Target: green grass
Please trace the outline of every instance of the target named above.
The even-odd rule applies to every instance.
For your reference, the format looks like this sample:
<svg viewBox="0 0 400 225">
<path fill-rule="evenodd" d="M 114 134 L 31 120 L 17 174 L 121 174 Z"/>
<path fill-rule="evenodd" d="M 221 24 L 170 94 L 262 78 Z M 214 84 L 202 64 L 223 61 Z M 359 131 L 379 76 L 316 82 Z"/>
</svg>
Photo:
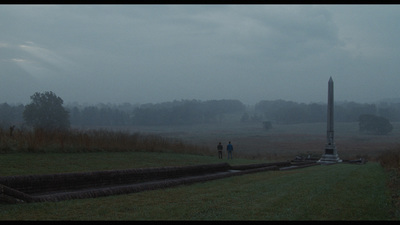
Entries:
<svg viewBox="0 0 400 225">
<path fill-rule="evenodd" d="M 0 203 L 0 220 L 399 220 L 394 216 L 389 190 L 387 186 L 388 175 L 378 163 L 370 162 L 364 165 L 339 164 L 328 166 L 316 166 L 295 170 L 262 172 L 164 189 L 90 199 L 80 199 L 67 201 L 9 205 Z M 0 158 L 1 168 L 0 175 L 8 175 L 117 169 L 140 167 L 173 166 L 222 162 L 218 157 L 170 153 L 118 152 L 109 153 L 99 152 L 97 153 L 57 153 L 35 154 L 23 153 L 1 154 Z M 262 160 L 236 159 L 230 160 L 222 159 L 232 165 L 237 164 L 260 163 Z"/>
<path fill-rule="evenodd" d="M 239 158 L 231 160 L 223 159 L 218 159 L 217 156 L 206 156 L 191 154 L 152 152 L 93 152 L 91 153 L 16 153 L 0 154 L 0 176 L 42 174 L 91 171 L 124 169 L 133 168 L 157 167 L 172 166 L 180 166 L 228 162 L 232 165 L 239 164 L 247 164 L 261 162 L 266 162 Z"/>
</svg>

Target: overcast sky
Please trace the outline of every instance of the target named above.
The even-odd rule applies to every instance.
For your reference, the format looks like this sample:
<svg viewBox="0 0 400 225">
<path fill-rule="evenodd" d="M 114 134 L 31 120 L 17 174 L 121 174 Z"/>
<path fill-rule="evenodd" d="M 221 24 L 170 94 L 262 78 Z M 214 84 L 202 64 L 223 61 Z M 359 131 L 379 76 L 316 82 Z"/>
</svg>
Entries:
<svg viewBox="0 0 400 225">
<path fill-rule="evenodd" d="M 327 87 L 330 76 L 334 81 L 335 101 L 373 102 L 386 98 L 400 98 L 400 5 L 0 5 L 0 102 L 29 104 L 31 95 L 36 92 L 52 91 L 67 103 L 154 103 L 186 99 L 206 100 L 237 99 L 246 104 L 254 104 L 262 100 L 273 100 L 280 99 L 307 103 L 327 101 Z"/>
</svg>

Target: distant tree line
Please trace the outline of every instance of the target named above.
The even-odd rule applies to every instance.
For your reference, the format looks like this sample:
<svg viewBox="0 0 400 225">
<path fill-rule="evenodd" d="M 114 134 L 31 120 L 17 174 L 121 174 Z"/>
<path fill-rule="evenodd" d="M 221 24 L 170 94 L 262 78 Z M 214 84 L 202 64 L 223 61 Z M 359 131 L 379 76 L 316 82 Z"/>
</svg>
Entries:
<svg viewBox="0 0 400 225">
<path fill-rule="evenodd" d="M 221 122 L 223 115 L 233 113 L 243 113 L 246 108 L 244 104 L 237 100 L 211 100 L 207 101 L 191 100 L 184 100 L 180 101 L 176 101 L 156 104 L 150 104 L 142 105 L 134 109 L 131 115 L 132 124 L 145 125 L 172 125 L 193 124 L 212 123 Z"/>
<path fill-rule="evenodd" d="M 153 104 L 131 105 L 128 103 L 118 106 L 104 105 L 81 107 L 76 106 L 70 107 L 67 106 L 70 112 L 71 120 L 71 125 L 86 126 L 113 126 L 136 125 L 179 125 L 190 124 L 213 123 L 220 122 L 225 114 L 234 113 L 241 113 L 245 111 L 245 105 L 237 100 L 211 100 L 207 101 L 191 100 L 176 101 Z"/>
<path fill-rule="evenodd" d="M 222 122 L 227 115 L 231 114 L 242 115 L 238 120 L 245 122 L 252 122 L 269 121 L 273 123 L 289 124 L 294 123 L 326 122 L 326 104 L 311 103 L 307 104 L 281 100 L 268 101 L 266 100 L 258 102 L 252 111 L 247 110 L 245 105 L 238 100 L 211 100 L 207 101 L 191 100 L 176 101 L 153 104 L 148 104 L 134 105 L 127 103 L 118 105 L 108 104 L 103 104 L 83 106 L 76 104 L 71 104 L 64 106 L 68 113 L 71 126 L 118 126 L 141 125 L 176 125 L 210 123 L 215 123 Z M 337 102 L 335 105 L 335 121 L 342 122 L 358 122 L 360 115 L 368 114 L 383 117 L 392 122 L 400 121 L 400 103 L 363 104 L 352 102 Z M 24 122 L 23 113 L 25 106 L 21 104 L 17 105 L 10 105 L 3 102 L 0 106 L 0 126 L 5 127 L 13 125 L 23 126 Z"/>
<path fill-rule="evenodd" d="M 271 121 L 275 123 L 287 124 L 298 123 L 325 122 L 327 118 L 327 108 L 326 104 L 311 103 L 309 104 L 281 100 L 269 101 L 265 100 L 258 102 L 255 106 L 255 114 L 263 115 L 263 120 Z M 336 102 L 334 108 L 334 120 L 340 122 L 358 122 L 360 115 L 366 114 L 380 116 L 388 119 L 388 120 L 393 122 L 400 121 L 400 103 L 381 103 L 377 105 L 375 104 L 364 104 L 352 102 Z"/>
<path fill-rule="evenodd" d="M 123 110 L 122 110 L 115 106 L 114 107 L 103 105 L 98 105 L 96 106 L 88 106 L 84 107 L 72 106 L 65 106 L 70 113 L 70 120 L 72 126 L 85 126 L 89 127 L 94 126 L 116 126 L 131 125 L 130 115 L 131 114 Z"/>
<path fill-rule="evenodd" d="M 2 103 L 1 105 L 0 103 L 0 125 L 4 126 L 15 125 L 21 125 L 23 122 L 23 115 L 24 107 L 26 107 L 22 104 L 14 105 L 10 105 L 6 103 Z"/>
</svg>

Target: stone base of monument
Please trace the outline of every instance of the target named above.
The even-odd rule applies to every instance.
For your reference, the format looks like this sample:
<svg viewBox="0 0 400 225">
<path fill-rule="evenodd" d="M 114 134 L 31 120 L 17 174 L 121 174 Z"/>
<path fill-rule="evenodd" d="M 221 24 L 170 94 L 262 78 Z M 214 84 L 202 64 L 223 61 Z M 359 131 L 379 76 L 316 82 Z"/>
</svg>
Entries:
<svg viewBox="0 0 400 225">
<path fill-rule="evenodd" d="M 321 159 L 316 162 L 319 163 L 335 163 L 342 162 L 342 161 L 338 156 L 337 154 L 333 155 L 334 154 L 324 154 L 321 158 Z"/>
<path fill-rule="evenodd" d="M 333 146 L 329 146 L 328 144 L 325 149 L 325 154 L 316 162 L 319 163 L 335 163 L 342 162 L 342 161 L 339 157 L 337 153 L 337 151 L 335 147 Z"/>
</svg>

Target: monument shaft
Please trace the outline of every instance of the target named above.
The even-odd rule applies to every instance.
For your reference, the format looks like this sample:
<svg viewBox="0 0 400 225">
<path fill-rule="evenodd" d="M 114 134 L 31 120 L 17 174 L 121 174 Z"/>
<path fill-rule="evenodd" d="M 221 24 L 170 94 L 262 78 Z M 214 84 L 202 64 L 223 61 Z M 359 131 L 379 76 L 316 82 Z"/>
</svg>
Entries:
<svg viewBox="0 0 400 225">
<path fill-rule="evenodd" d="M 328 83 L 328 94 L 327 115 L 327 142 L 325 148 L 325 152 L 321 158 L 318 162 L 323 163 L 332 163 L 339 162 L 343 161 L 339 159 L 336 148 L 334 138 L 334 86 L 333 81 L 331 76 Z"/>
<path fill-rule="evenodd" d="M 327 115 L 327 144 L 330 145 L 334 145 L 334 99 L 333 86 L 333 82 L 332 78 L 330 78 L 328 84 L 328 96 Z"/>
</svg>

